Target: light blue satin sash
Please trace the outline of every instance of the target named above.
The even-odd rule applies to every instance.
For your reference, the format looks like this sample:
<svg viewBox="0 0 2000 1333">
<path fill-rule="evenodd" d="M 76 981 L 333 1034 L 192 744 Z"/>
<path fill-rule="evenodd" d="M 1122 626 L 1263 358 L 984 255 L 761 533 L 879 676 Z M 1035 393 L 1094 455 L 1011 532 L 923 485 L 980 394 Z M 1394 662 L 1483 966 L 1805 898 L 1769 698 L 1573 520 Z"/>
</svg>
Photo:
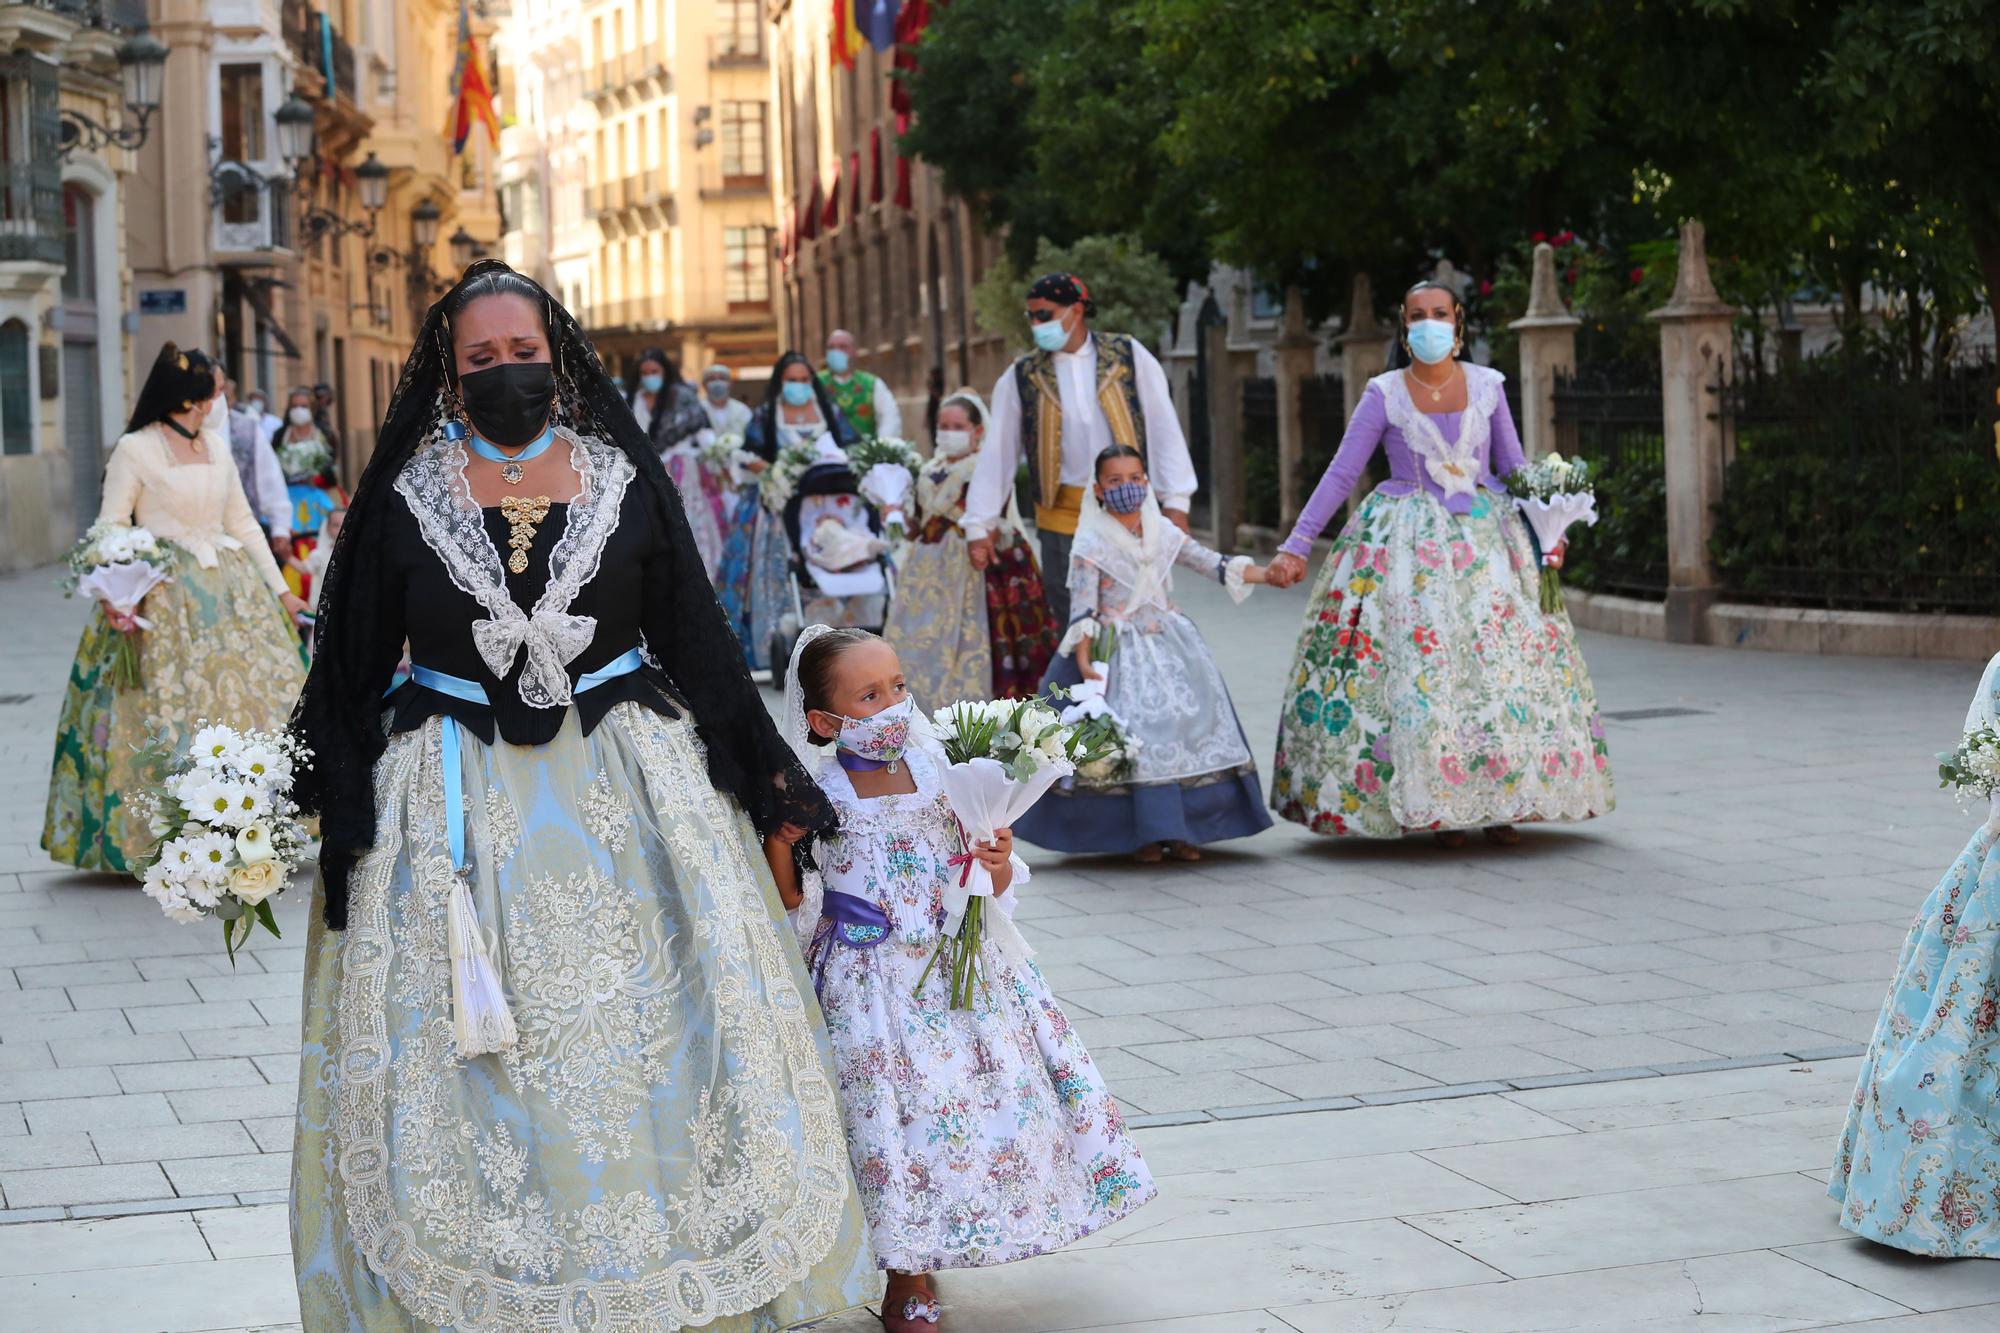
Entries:
<svg viewBox="0 0 2000 1333">
<path fill-rule="evenodd" d="M 445 795 L 448 836 L 454 869 L 462 871 L 468 866 L 465 833 L 463 782 L 461 770 L 462 728 L 455 718 L 445 717 L 441 733 L 441 757 Z M 491 703 L 485 689 L 477 682 L 418 665 L 412 665 L 412 679 L 427 689 L 461 700 L 484 705 Z M 608 681 L 636 672 L 644 665 L 640 650 L 634 647 L 605 666 L 584 674 L 572 690 L 576 696 Z"/>
</svg>

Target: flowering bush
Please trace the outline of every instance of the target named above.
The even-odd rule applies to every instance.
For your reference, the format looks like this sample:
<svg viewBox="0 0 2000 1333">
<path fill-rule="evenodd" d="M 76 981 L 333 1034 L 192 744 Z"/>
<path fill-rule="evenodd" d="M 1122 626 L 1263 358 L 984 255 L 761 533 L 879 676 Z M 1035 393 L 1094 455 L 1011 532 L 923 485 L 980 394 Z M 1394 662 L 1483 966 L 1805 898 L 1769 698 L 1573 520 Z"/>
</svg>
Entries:
<svg viewBox="0 0 2000 1333">
<path fill-rule="evenodd" d="M 226 726 L 203 723 L 180 758 L 159 757 L 167 778 L 138 799 L 160 843 L 138 870 L 144 891 L 175 922 L 191 923 L 213 915 L 223 921 L 225 947 L 231 958 L 257 923 L 280 935 L 268 900 L 285 889 L 296 866 L 304 859 L 310 839 L 291 794 L 295 772 L 309 761 L 309 752 L 286 732 L 236 731 Z"/>
</svg>

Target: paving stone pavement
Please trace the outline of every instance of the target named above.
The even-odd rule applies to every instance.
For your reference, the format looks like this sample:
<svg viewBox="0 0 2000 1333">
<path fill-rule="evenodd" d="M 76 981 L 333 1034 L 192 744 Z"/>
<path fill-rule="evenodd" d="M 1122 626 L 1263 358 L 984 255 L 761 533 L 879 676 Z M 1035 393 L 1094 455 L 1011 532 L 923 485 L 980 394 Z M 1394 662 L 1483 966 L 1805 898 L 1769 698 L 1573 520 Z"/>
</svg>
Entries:
<svg viewBox="0 0 2000 1333">
<path fill-rule="evenodd" d="M 1973 828 L 1973 816 L 1936 791 L 1931 753 L 1953 740 L 1978 672 L 1967 664 L 1801 657 L 1583 637 L 1607 717 L 1621 809 L 1588 825 L 1529 829 L 1518 849 L 1325 842 L 1287 825 L 1190 866 L 1140 868 L 1118 859 L 1040 855 L 1018 917 L 1152 1154 L 1182 1140 L 1216 1145 L 1215 1169 L 1240 1145 L 1309 1137 L 1343 1162 L 1364 1125 L 1454 1113 L 1423 1108 L 1510 1106 L 1631 1089 L 1640 1104 L 1704 1079 L 1778 1079 L 1807 1062 L 1838 1106 L 1913 909 Z M 160 1264 L 269 1265 L 218 1233 L 279 1248 L 295 1081 L 304 893 L 280 900 L 283 942 L 260 937 L 232 970 L 209 931 L 171 925 L 127 882 L 55 868 L 37 848 L 53 722 L 82 614 L 44 570 L 0 579 L 0 1220 L 0 1276 L 0 1303 L 92 1269 L 89 1236 L 159 1235 Z M 1246 1241 L 1247 1278 L 1226 1285 L 1264 1310 L 1349 1297 L 1272 1330 L 1399 1327 L 1524 1328 L 1587 1292 L 1561 1273 L 1512 1268 L 1408 1218 L 1598 1195 L 1591 1174 L 1621 1160 L 1674 1177 L 1689 1146 L 1642 1134 L 1617 1145 L 1606 1162 L 1549 1147 L 1550 1193 L 1513 1174 L 1446 1169 L 1494 1193 L 1439 1196 L 1386 1183 L 1377 1214 L 1344 1216 L 1345 1183 L 1301 1191 L 1285 1174 L 1219 1189 L 1223 1218 L 1265 1211 L 1314 1233 L 1283 1254 Z M 1101 1325 L 1192 1333 L 1253 1327 L 1173 1281 L 1153 1292 L 1161 1312 L 1108 1315 L 1093 1302 L 1127 1284 L 1096 1246 L 964 1282 L 1015 1300 L 957 1328 L 1085 1327 L 1032 1322 L 1073 1304 Z M 1831 1205 L 1786 1183 L 1767 1186 L 1824 1227 L 1807 1238 L 1748 1232 L 1711 1276 L 1689 1276 L 1672 1240 L 1608 1260 L 1670 1328 L 1675 1290 L 1755 1294 L 1781 1275 L 1806 1305 L 1830 1231 Z M 1181 591 L 1216 652 L 1266 774 L 1283 676 L 1305 599 L 1262 591 L 1242 608 L 1198 585 Z M 1518 1307 L 1399 1297 L 1373 1269 L 1432 1264 L 1547 1294 Z M 1162 1257 L 1183 1239 L 1220 1258 L 1221 1242 L 1202 1239 L 1177 1183 L 1133 1223 Z M 1794 1160 L 1731 1180 L 1819 1169 L 1839 1118 L 1820 1116 Z M 160 1328 L 245 1328 L 297 1318 L 276 1296 L 221 1323 L 160 1323 Z M 1898 1317 L 1923 1306 L 1885 1290 L 1893 1309 L 1854 1300 L 1819 1322 Z M 1752 1186 L 1714 1207 L 1768 1212 Z M 1639 1211 L 1621 1233 L 1643 1240 L 1654 1224 Z M 1991 1279 L 1966 1280 L 1982 1302 L 2000 1301 Z M 1264 1227 L 1214 1224 L 1232 1236 Z"/>
</svg>

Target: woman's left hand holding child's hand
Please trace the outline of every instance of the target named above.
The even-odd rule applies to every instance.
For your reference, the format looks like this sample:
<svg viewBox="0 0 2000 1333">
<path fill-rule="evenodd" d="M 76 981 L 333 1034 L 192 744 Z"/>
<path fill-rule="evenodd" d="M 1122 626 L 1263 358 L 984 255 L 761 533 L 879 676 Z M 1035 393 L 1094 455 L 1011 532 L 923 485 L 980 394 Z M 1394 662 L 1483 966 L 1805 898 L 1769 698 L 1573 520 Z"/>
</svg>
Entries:
<svg viewBox="0 0 2000 1333">
<path fill-rule="evenodd" d="M 974 857 L 987 871 L 993 880 L 995 895 L 1003 893 L 1011 882 L 1012 873 L 1011 858 L 1013 847 L 1013 836 L 1010 829 L 997 829 L 994 838 L 989 841 L 977 841 L 971 850 Z"/>
</svg>

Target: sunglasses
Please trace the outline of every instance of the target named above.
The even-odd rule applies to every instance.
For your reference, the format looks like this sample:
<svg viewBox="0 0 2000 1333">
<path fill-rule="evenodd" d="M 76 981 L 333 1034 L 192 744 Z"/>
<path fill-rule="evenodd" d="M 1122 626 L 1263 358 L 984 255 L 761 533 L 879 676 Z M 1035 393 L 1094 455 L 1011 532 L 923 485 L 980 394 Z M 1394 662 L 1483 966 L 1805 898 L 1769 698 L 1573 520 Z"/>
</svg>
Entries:
<svg viewBox="0 0 2000 1333">
<path fill-rule="evenodd" d="M 1024 312 L 1031 323 L 1038 324 L 1045 323 L 1060 316 L 1067 307 L 1060 307 L 1053 309 L 1029 309 Z"/>
</svg>

